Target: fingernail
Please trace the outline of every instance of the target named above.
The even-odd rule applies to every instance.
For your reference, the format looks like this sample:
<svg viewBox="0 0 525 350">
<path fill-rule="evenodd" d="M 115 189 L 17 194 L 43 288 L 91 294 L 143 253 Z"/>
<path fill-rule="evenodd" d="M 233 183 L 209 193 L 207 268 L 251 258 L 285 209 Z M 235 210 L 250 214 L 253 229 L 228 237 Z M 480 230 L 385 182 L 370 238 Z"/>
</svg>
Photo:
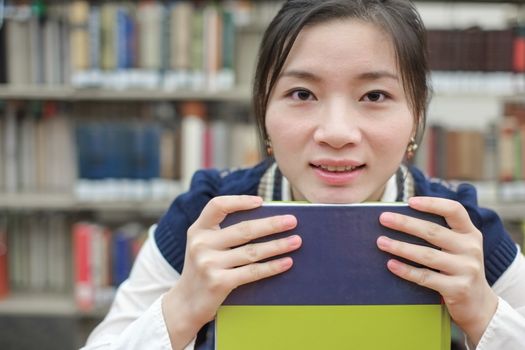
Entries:
<svg viewBox="0 0 525 350">
<path fill-rule="evenodd" d="M 380 215 L 380 219 L 382 223 L 388 223 L 386 224 L 393 223 L 395 218 L 394 214 L 393 214 L 389 212 L 385 212 Z"/>
<path fill-rule="evenodd" d="M 391 244 L 391 240 L 387 237 L 384 236 L 380 236 L 377 240 L 377 244 L 379 248 L 383 249 L 387 249 L 389 248 Z"/>
<path fill-rule="evenodd" d="M 412 197 L 408 199 L 408 204 L 411 205 L 417 205 L 421 203 L 421 199 L 417 197 Z"/>
<path fill-rule="evenodd" d="M 292 235 L 287 238 L 287 240 L 289 247 L 294 248 L 300 246 L 301 242 L 301 238 L 297 235 Z"/>
<path fill-rule="evenodd" d="M 390 259 L 387 263 L 388 268 L 393 272 L 400 272 L 402 267 L 401 263 L 399 261 L 392 259 Z"/>
<path fill-rule="evenodd" d="M 296 222 L 296 220 L 294 216 L 290 215 L 286 215 L 281 217 L 282 223 L 285 228 L 292 228 L 295 226 Z"/>
<path fill-rule="evenodd" d="M 290 257 L 286 257 L 280 260 L 280 265 L 283 270 L 288 269 L 292 266 L 293 262 L 293 261 Z"/>
<path fill-rule="evenodd" d="M 263 201 L 262 197 L 256 196 L 254 196 L 252 197 L 253 201 L 253 205 L 256 206 L 260 206 L 263 202 Z"/>
</svg>

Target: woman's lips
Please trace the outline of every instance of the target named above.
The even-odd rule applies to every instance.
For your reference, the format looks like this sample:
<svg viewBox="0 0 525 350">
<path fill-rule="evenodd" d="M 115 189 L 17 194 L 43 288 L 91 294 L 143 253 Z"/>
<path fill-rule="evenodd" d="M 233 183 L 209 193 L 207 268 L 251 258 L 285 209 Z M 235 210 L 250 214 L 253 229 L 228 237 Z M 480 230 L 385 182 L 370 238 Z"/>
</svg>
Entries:
<svg viewBox="0 0 525 350">
<path fill-rule="evenodd" d="M 311 164 L 315 174 L 321 181 L 329 185 L 335 185 L 337 186 L 349 184 L 349 183 L 354 181 L 363 171 L 366 166 L 365 164 L 357 165 L 319 165 Z"/>
</svg>

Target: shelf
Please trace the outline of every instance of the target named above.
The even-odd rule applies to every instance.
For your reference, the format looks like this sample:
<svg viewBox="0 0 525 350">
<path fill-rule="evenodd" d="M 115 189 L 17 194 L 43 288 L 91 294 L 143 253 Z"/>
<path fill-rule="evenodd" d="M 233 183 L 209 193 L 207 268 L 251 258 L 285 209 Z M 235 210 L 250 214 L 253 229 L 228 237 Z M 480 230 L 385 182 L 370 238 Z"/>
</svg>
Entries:
<svg viewBox="0 0 525 350">
<path fill-rule="evenodd" d="M 36 194 L 32 193 L 12 194 L 0 194 L 0 210 L 52 210 L 73 212 L 82 210 L 108 212 L 136 212 L 146 216 L 148 214 L 157 216 L 163 214 L 169 207 L 172 200 L 145 200 L 139 201 L 135 200 L 119 201 L 79 201 L 69 194 L 60 194 L 46 193 Z M 512 220 L 525 219 L 525 202 L 505 202 L 483 201 L 481 205 L 496 211 L 503 220 Z"/>
<path fill-rule="evenodd" d="M 29 315 L 33 316 L 37 315 L 44 316 L 70 316 L 86 318 L 100 318 L 104 317 L 110 307 L 99 308 L 89 311 L 82 311 L 77 308 L 73 299 L 69 295 L 45 294 L 14 294 L 0 301 L 0 315 Z"/>
<path fill-rule="evenodd" d="M 9 100 L 45 100 L 68 101 L 179 101 L 195 100 L 214 102 L 231 102 L 248 104 L 251 100 L 251 92 L 249 87 L 238 87 L 234 89 L 225 91 L 205 91 L 181 90 L 170 91 L 158 89 L 133 89 L 117 90 L 98 88 L 78 88 L 63 86 L 30 85 L 25 86 L 0 85 L 0 99 Z M 525 102 L 525 94 L 511 95 L 504 93 L 476 92 L 447 91 L 435 91 L 433 98 L 461 99 L 465 98 L 492 99 L 521 102 Z"/>
<path fill-rule="evenodd" d="M 0 85 L 0 99 L 31 100 L 53 100 L 76 101 L 162 101 L 169 100 L 173 101 L 188 100 L 197 100 L 217 102 L 230 102 L 249 103 L 251 96 L 251 91 L 249 87 L 238 87 L 230 90 L 220 91 L 205 91 L 181 90 L 170 91 L 158 89 L 136 89 L 116 90 L 97 88 L 76 88 L 68 86 L 24 85 L 17 86 L 13 85 Z"/>
<path fill-rule="evenodd" d="M 173 199 L 157 200 L 127 200 L 117 201 L 113 200 L 109 201 L 78 201 L 72 194 L 49 193 L 24 193 L 10 194 L 0 193 L 0 209 L 9 210 L 48 210 L 71 211 L 87 210 L 121 212 L 138 212 L 142 214 L 151 214 L 156 215 L 164 213 L 168 208 Z"/>
<path fill-rule="evenodd" d="M 500 3 L 515 4 L 525 4 L 525 0 L 415 0 L 414 2 L 426 3 L 430 2 L 435 3 L 495 3 L 502 4 Z"/>
<path fill-rule="evenodd" d="M 508 221 L 517 220 L 525 220 L 525 202 L 515 202 L 511 203 L 511 202 L 507 203 L 503 202 L 493 203 L 488 202 L 486 203 L 481 203 L 482 206 L 493 210 L 499 215 L 502 220 L 510 220 Z"/>
</svg>

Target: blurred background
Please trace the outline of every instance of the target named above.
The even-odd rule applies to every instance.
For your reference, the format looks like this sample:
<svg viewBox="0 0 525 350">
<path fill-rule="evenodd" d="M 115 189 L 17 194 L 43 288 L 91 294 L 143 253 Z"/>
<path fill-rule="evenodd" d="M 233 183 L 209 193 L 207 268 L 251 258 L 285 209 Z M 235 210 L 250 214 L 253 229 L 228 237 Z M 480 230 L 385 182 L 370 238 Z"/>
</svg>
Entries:
<svg viewBox="0 0 525 350">
<path fill-rule="evenodd" d="M 257 48 L 264 29 L 282 2 L 237 0 L 204 1 L 15 1 L 1 0 L 0 13 L 0 349 L 71 349 L 80 347 L 95 324 L 103 318 L 119 284 L 128 276 L 133 261 L 150 227 L 161 217 L 174 197 L 186 188 L 192 173 L 199 168 L 228 168 L 254 165 L 262 158 L 250 105 L 250 93 Z M 523 246 L 525 202 L 525 6 L 522 1 L 442 1 L 415 1 L 427 27 L 433 96 L 428 113 L 428 129 L 415 161 L 427 174 L 451 181 L 470 181 L 477 186 L 481 203 L 498 211 L 517 243 Z M 455 349 L 462 349 L 459 333 L 454 329 Z"/>
</svg>

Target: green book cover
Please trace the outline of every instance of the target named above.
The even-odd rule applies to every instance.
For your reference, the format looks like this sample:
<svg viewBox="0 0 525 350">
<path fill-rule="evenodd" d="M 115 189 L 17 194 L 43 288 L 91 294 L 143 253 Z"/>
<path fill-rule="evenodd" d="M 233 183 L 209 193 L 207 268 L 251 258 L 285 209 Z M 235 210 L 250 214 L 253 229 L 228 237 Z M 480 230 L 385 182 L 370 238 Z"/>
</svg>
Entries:
<svg viewBox="0 0 525 350">
<path fill-rule="evenodd" d="M 440 295 L 436 292 L 401 279 L 387 270 L 386 264 L 390 256 L 377 248 L 376 239 L 381 235 L 417 244 L 430 245 L 418 238 L 383 227 L 379 222 L 379 216 L 382 212 L 389 211 L 402 213 L 445 225 L 443 218 L 413 210 L 405 204 L 389 204 L 381 203 L 350 205 L 329 205 L 273 203 L 254 210 L 235 213 L 228 216 L 222 226 L 226 227 L 237 222 L 275 215 L 294 214 L 299 222 L 294 230 L 261 239 L 265 240 L 296 234 L 301 235 L 303 243 L 300 249 L 289 254 L 295 261 L 292 269 L 280 275 L 238 287 L 231 293 L 220 308 L 217 315 L 215 345 L 218 350 L 252 349 L 364 349 L 441 350 L 450 348 L 450 320 Z"/>
</svg>

